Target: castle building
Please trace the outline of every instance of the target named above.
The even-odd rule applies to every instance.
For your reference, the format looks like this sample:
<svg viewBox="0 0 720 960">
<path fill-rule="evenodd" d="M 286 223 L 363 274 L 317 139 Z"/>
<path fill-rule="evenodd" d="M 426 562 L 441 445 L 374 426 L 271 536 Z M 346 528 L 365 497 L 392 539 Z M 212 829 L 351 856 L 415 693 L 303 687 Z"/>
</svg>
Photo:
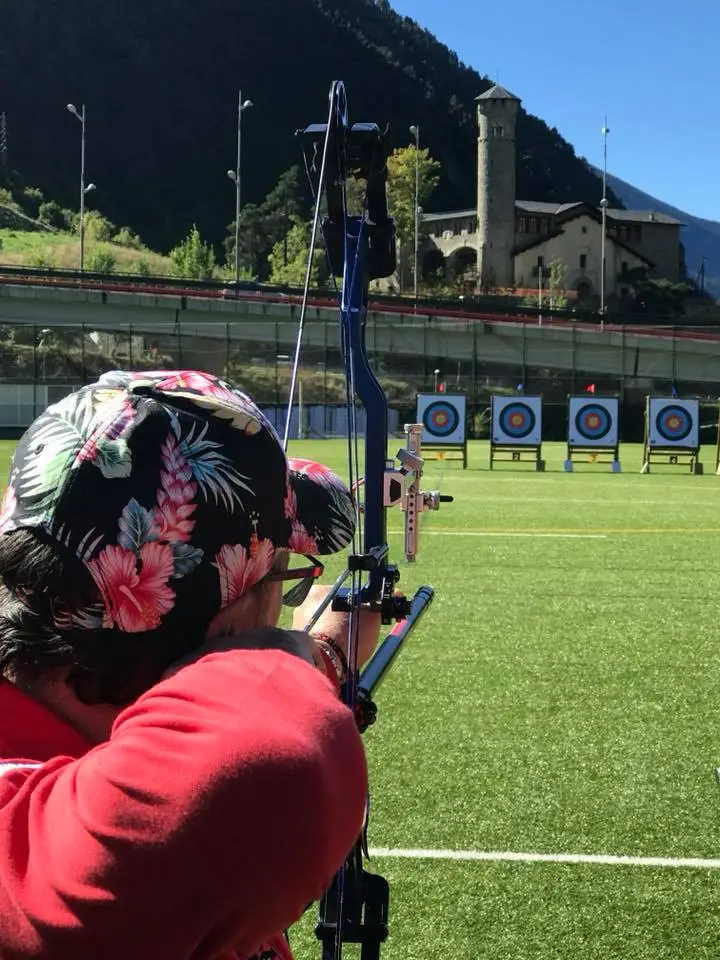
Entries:
<svg viewBox="0 0 720 960">
<path fill-rule="evenodd" d="M 516 122 L 521 100 L 498 84 L 477 98 L 478 130 L 477 209 L 422 214 L 426 235 L 423 245 L 423 275 L 440 272 L 450 278 L 472 273 L 482 289 L 536 288 L 553 260 L 561 261 L 565 269 L 565 288 L 575 291 L 580 301 L 598 297 L 602 280 L 602 208 L 585 202 L 558 203 L 517 200 L 516 195 Z M 627 296 L 631 291 L 632 279 L 641 273 L 677 282 L 684 277 L 683 250 L 680 237 L 682 223 L 660 212 L 606 208 L 605 276 L 606 296 Z"/>
</svg>

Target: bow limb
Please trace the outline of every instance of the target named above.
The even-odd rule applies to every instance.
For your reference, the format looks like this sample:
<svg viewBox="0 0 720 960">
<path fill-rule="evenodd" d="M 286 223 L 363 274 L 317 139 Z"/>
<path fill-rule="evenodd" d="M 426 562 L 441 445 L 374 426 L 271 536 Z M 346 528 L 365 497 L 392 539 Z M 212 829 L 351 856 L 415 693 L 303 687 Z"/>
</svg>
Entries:
<svg viewBox="0 0 720 960">
<path fill-rule="evenodd" d="M 433 597 L 432 587 L 421 587 L 410 601 L 395 590 L 400 575 L 397 566 L 389 561 L 386 510 L 399 505 L 405 519 L 405 558 L 412 562 L 417 554 L 419 515 L 426 509 L 437 509 L 442 499 L 438 493 L 423 493 L 420 488 L 423 464 L 420 446 L 421 426 L 413 424 L 406 426 L 406 446 L 398 453 L 399 465 L 388 459 L 388 400 L 370 365 L 365 342 L 369 281 L 394 274 L 396 263 L 395 227 L 386 207 L 387 149 L 377 125 L 368 123 L 350 125 L 344 84 L 337 80 L 331 84 L 328 123 L 311 125 L 299 132 L 321 162 L 311 249 L 319 222 L 320 202 L 324 199 L 327 209 L 322 232 L 332 277 L 342 276 L 340 330 L 347 385 L 349 477 L 356 503 L 357 529 L 346 573 L 339 578 L 331 592 L 333 609 L 349 613 L 348 652 L 348 676 L 342 690 L 343 701 L 353 710 L 362 732 L 374 721 L 376 712 L 372 697 L 410 633 L 428 607 Z M 364 870 L 365 838 L 359 840 L 321 902 L 317 935 L 322 944 L 322 960 L 340 960 L 344 942 L 361 943 L 361 960 L 378 960 L 388 929 L 389 886 L 383 878 Z M 360 675 L 358 668 L 357 643 L 359 619 L 364 608 L 379 612 L 383 624 L 395 624 Z M 361 216 L 347 216 L 346 187 L 348 174 L 368 182 L 365 209 Z M 359 478 L 360 457 L 356 417 L 357 401 L 365 408 L 364 479 Z M 349 576 L 353 579 L 350 589 L 341 586 Z M 364 505 L 360 507 L 359 490 L 364 489 Z M 295 367 L 299 359 L 300 332 Z"/>
</svg>

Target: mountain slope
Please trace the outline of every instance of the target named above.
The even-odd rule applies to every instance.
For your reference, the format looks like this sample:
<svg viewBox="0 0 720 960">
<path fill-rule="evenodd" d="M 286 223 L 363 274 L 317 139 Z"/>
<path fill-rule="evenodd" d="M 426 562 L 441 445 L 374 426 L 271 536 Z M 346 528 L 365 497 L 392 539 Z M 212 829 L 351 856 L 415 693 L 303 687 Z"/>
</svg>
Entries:
<svg viewBox="0 0 720 960">
<path fill-rule="evenodd" d="M 685 225 L 681 232 L 681 238 L 685 248 L 685 258 L 689 278 L 696 278 L 704 256 L 705 259 L 705 287 L 715 295 L 720 296 L 720 222 L 706 220 L 692 215 L 643 192 L 637 188 L 614 176 L 608 175 L 608 184 L 628 209 L 643 210 L 653 210 L 664 213 L 679 220 Z"/>
<path fill-rule="evenodd" d="M 219 243 L 234 215 L 234 190 L 224 171 L 234 166 L 238 85 L 256 105 L 243 114 L 243 203 L 262 199 L 282 172 L 301 158 L 294 130 L 310 122 L 324 120 L 329 82 L 337 77 L 346 81 L 352 118 L 389 124 L 395 145 L 409 143 L 408 125 L 419 122 L 423 140 L 443 164 L 442 179 L 432 203 L 437 208 L 460 208 L 474 203 L 476 167 L 475 97 L 492 84 L 458 61 L 458 57 L 412 21 L 371 0 L 113 0 L 24 0 L 5 5 L 0 32 L 0 112 L 6 112 L 10 165 L 64 206 L 77 205 L 80 123 L 64 109 L 68 101 L 87 105 L 87 178 L 98 185 L 92 199 L 114 223 L 131 225 L 154 249 L 167 249 L 179 241 L 195 221 L 204 235 Z M 572 147 L 539 119 L 521 113 L 518 130 L 518 195 L 536 200 L 599 200 L 601 188 L 597 176 L 576 156 Z"/>
</svg>

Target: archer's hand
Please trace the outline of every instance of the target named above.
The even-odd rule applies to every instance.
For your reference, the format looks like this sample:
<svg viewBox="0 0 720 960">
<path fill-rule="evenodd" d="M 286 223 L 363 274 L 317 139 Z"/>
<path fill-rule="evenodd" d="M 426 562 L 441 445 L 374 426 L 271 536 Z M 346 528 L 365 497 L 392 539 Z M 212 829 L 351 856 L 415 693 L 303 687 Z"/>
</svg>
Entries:
<svg viewBox="0 0 720 960">
<path fill-rule="evenodd" d="M 381 624 L 380 614 L 361 609 L 358 633 L 358 666 L 362 666 L 370 657 L 378 642 Z M 334 611 L 328 607 L 313 627 L 312 632 L 329 636 L 338 643 L 347 656 L 348 636 L 350 614 Z M 328 586 L 314 585 L 304 603 L 293 612 L 293 630 L 303 630 L 314 612 L 330 590 Z"/>
</svg>

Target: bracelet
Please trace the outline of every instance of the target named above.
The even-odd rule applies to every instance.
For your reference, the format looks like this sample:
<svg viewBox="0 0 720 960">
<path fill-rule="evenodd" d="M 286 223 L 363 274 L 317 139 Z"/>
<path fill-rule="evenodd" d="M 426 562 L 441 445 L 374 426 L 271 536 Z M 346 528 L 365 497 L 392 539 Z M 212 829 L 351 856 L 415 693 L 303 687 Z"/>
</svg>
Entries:
<svg viewBox="0 0 720 960">
<path fill-rule="evenodd" d="M 326 634 L 318 633 L 313 633 L 313 638 L 324 643 L 331 648 L 339 659 L 342 666 L 343 680 L 348 676 L 349 670 L 347 658 L 342 648 L 334 638 Z"/>
<path fill-rule="evenodd" d="M 313 638 L 315 642 L 316 648 L 319 653 L 322 660 L 325 674 L 329 679 L 335 683 L 338 694 L 342 685 L 343 679 L 341 662 L 332 649 L 324 641 Z"/>
</svg>

